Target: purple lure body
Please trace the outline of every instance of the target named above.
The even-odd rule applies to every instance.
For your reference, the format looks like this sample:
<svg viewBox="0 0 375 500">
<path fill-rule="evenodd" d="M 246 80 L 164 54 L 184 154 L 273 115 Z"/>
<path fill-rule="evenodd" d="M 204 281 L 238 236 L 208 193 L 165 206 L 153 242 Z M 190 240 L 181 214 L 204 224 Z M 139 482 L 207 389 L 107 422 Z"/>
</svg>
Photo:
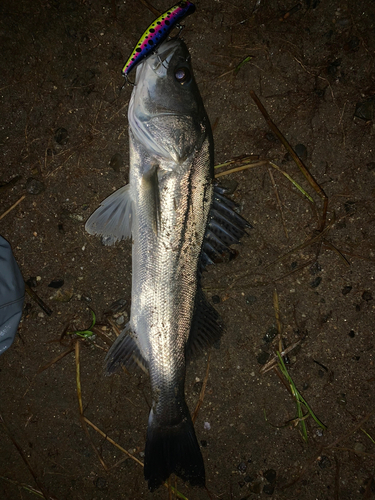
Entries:
<svg viewBox="0 0 375 500">
<path fill-rule="evenodd" d="M 122 74 L 126 78 L 131 70 L 135 68 L 138 64 L 152 52 L 164 41 L 175 26 L 186 16 L 195 12 L 195 5 L 188 0 L 183 0 L 169 9 L 154 21 L 147 29 L 139 40 L 136 46 L 131 54 L 122 70 Z"/>
</svg>

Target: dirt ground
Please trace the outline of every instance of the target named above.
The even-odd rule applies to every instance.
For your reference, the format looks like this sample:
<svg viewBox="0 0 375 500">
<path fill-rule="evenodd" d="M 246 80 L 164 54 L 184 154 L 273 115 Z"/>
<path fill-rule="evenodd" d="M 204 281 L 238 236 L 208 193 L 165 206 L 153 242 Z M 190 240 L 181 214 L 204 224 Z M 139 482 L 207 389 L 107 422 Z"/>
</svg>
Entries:
<svg viewBox="0 0 375 500">
<path fill-rule="evenodd" d="M 196 0 L 197 12 L 186 19 L 183 37 L 191 52 L 196 78 L 214 130 L 216 164 L 247 153 L 273 161 L 305 189 L 315 202 L 310 202 L 283 174 L 267 165 L 222 177 L 222 182 L 233 189 L 241 214 L 255 226 L 237 247 L 236 259 L 208 268 L 203 285 L 227 326 L 219 348 L 210 352 L 207 386 L 195 425 L 206 467 L 207 490 L 195 490 L 177 480 L 177 490 L 190 499 L 370 499 L 375 493 L 374 319 L 375 207 L 375 129 L 375 4 L 371 1 Z M 49 316 L 28 295 L 16 342 L 0 359 L 0 412 L 8 428 L 0 427 L 0 499 L 38 499 L 23 484 L 39 489 L 11 437 L 16 441 L 41 485 L 53 499 L 172 499 L 165 487 L 149 494 L 140 466 L 88 425 L 88 433 L 107 470 L 100 462 L 81 423 L 77 395 L 75 350 L 43 370 L 39 370 L 73 347 L 76 336 L 63 333 L 86 329 L 91 323 L 90 307 L 96 314 L 95 338 L 79 343 L 83 409 L 85 417 L 119 445 L 142 461 L 150 399 L 149 380 L 142 371 L 105 378 L 101 372 L 106 348 L 115 337 L 111 321 L 121 329 L 131 308 L 131 242 L 107 248 L 83 230 L 86 219 L 105 197 L 128 181 L 128 136 L 127 107 L 132 87 L 122 87 L 121 69 L 138 38 L 155 17 L 141 1 L 95 0 L 2 0 L 0 7 L 1 52 L 0 103 L 1 183 L 15 182 L 0 188 L 0 216 L 22 197 L 20 203 L 0 220 L 0 234 L 10 241 L 24 278 L 53 312 Z M 273 291 L 278 293 L 284 347 L 298 343 L 288 356 L 288 372 L 316 416 L 326 425 L 324 432 L 311 417 L 305 419 L 309 442 L 302 439 L 295 400 L 275 371 L 259 372 L 278 348 Z M 321 233 L 323 202 L 269 127 L 249 93 L 253 89 L 277 126 L 297 152 L 329 200 L 326 226 Z M 192 413 L 197 404 L 208 364 L 208 352 L 188 366 L 186 397 Z M 172 3 L 161 0 L 153 6 L 164 12 Z M 234 70 L 248 55 L 252 58 L 234 74 Z"/>
</svg>

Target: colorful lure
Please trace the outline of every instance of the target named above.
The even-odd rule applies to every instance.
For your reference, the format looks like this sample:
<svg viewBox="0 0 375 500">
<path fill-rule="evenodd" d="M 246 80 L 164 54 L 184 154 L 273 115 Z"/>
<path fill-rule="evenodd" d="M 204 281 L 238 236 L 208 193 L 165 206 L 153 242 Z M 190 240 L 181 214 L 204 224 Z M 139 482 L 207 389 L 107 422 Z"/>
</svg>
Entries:
<svg viewBox="0 0 375 500">
<path fill-rule="evenodd" d="M 179 3 L 172 7 L 155 20 L 147 29 L 139 40 L 136 46 L 122 70 L 123 77 L 127 78 L 130 71 L 135 67 L 164 41 L 175 26 L 186 16 L 195 12 L 195 5 L 188 0 L 182 0 Z"/>
</svg>

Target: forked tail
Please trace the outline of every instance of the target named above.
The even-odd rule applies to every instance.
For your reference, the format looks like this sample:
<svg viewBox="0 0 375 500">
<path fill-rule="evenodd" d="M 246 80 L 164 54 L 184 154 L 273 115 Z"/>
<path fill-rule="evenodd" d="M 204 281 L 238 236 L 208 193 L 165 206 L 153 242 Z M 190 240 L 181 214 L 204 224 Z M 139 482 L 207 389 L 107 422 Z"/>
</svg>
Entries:
<svg viewBox="0 0 375 500">
<path fill-rule="evenodd" d="M 145 452 L 144 477 L 147 480 L 150 491 L 153 491 L 159 486 L 173 473 L 194 486 L 199 486 L 203 487 L 205 484 L 205 475 L 204 464 L 199 445 L 196 437 L 194 427 L 188 410 L 186 406 L 186 413 L 182 421 L 175 425 L 160 425 L 151 410 L 147 432 L 147 438 Z"/>
</svg>

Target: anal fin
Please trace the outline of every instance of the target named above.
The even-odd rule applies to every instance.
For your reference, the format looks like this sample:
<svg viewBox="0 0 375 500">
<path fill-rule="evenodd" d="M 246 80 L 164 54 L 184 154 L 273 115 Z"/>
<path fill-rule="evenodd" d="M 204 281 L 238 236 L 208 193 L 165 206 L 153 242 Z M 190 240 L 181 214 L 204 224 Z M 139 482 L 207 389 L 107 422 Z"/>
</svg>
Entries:
<svg viewBox="0 0 375 500">
<path fill-rule="evenodd" d="M 112 345 L 107 354 L 105 360 L 105 371 L 106 375 L 112 375 L 120 366 L 124 366 L 127 368 L 131 368 L 135 365 L 140 366 L 144 371 L 148 371 L 148 364 L 142 355 L 136 342 L 134 339 L 134 334 L 131 329 L 129 322 L 119 336 Z"/>
<path fill-rule="evenodd" d="M 206 348 L 211 346 L 220 340 L 223 332 L 223 327 L 219 313 L 214 308 L 207 300 L 199 284 L 196 296 L 194 311 L 191 329 L 186 348 L 186 355 L 188 359 L 202 351 Z"/>
</svg>

